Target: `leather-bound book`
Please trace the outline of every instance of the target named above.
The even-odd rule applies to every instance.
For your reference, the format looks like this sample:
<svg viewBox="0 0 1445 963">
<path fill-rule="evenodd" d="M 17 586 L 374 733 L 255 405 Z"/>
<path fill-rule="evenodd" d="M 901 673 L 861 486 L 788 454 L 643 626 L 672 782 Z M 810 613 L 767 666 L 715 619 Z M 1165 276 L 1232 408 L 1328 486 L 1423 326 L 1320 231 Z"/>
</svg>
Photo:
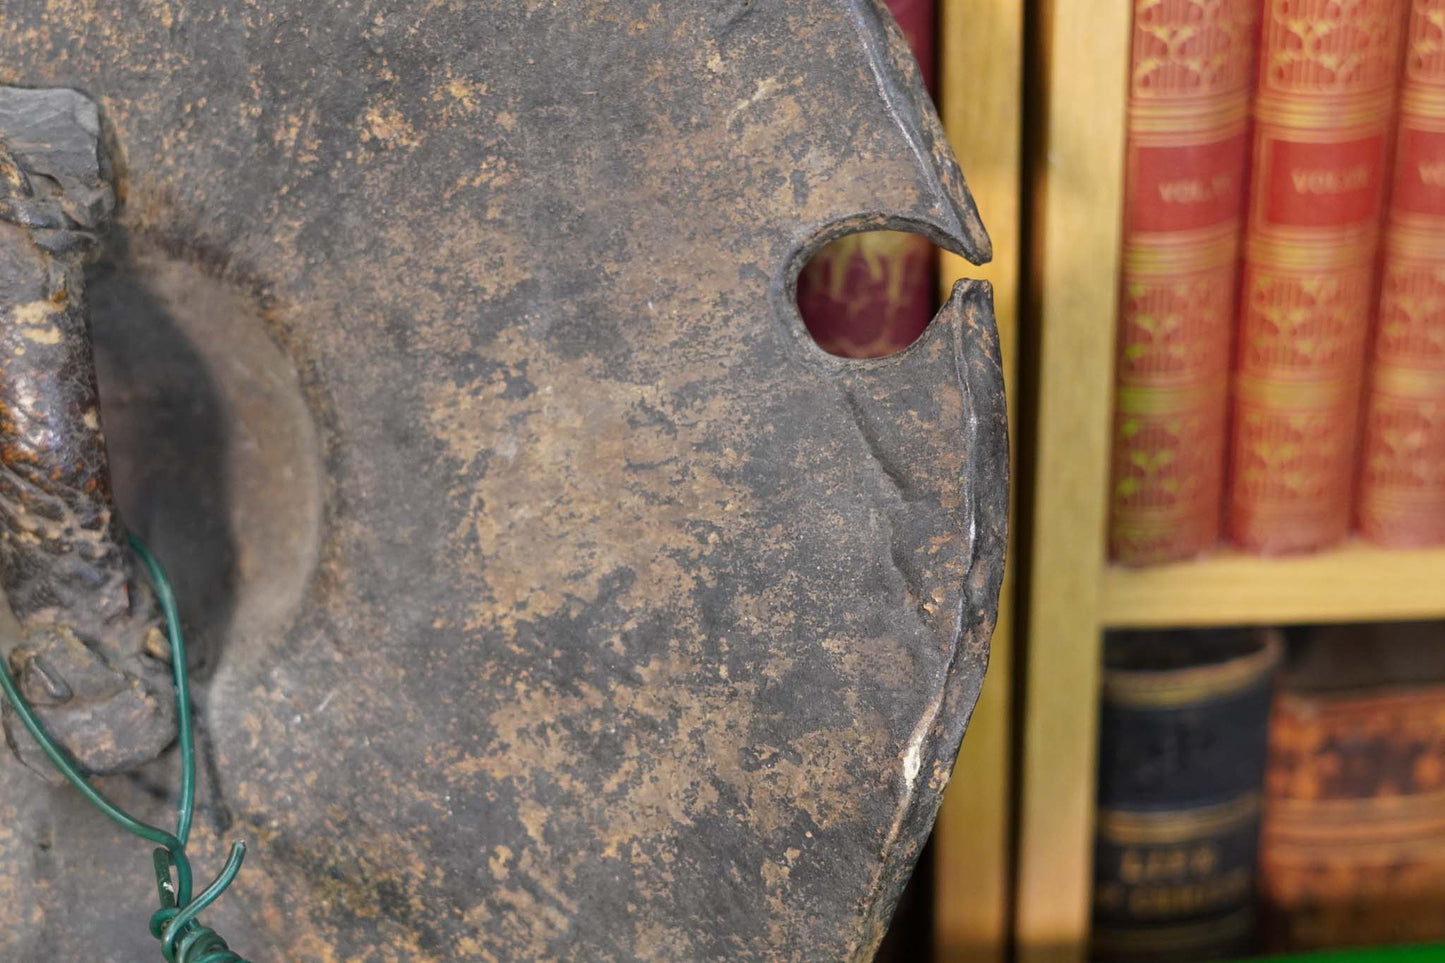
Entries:
<svg viewBox="0 0 1445 963">
<path fill-rule="evenodd" d="M 1283 645 L 1273 630 L 1188 630 L 1184 631 L 1112 633 L 1106 640 L 1100 741 L 1092 948 L 1095 960 L 1184 962 L 1245 955 L 1253 945 L 1256 857 L 1272 677 Z"/>
<path fill-rule="evenodd" d="M 897 231 L 860 231 L 830 242 L 805 266 L 797 282 L 797 304 L 810 333 L 824 350 L 844 357 L 879 357 L 894 353 L 914 342 L 932 320 L 937 299 L 937 248 L 920 234 Z M 886 0 L 886 5 L 908 39 L 930 92 L 934 91 L 936 0 Z"/>
<path fill-rule="evenodd" d="M 1384 241 L 1384 264 L 1372 368 L 1369 376 L 1358 516 L 1360 528 L 1367 537 L 1386 544 L 1405 546 L 1445 543 L 1445 0 L 1413 0 L 1410 10 L 1392 190 Z"/>
<path fill-rule="evenodd" d="M 1262 18 L 1252 172 L 1236 355 L 1228 518 L 1230 539 L 1246 549 L 1269 553 L 1309 551 L 1327 546 L 1345 536 L 1351 523 L 1359 415 L 1368 335 L 1375 300 L 1377 252 L 1406 0 L 1267 0 Z"/>
<path fill-rule="evenodd" d="M 1445 624 L 1417 624 L 1315 629 L 1282 679 L 1271 724 L 1264 827 L 1261 846 L 1261 886 L 1270 946 L 1279 950 L 1445 941 Z"/>
<path fill-rule="evenodd" d="M 1195 555 L 1217 543 L 1221 528 L 1230 347 L 1236 304 L 1239 247 L 1248 151 L 1248 118 L 1257 35 L 1258 0 L 1135 0 L 1126 153 L 1125 196 L 1109 546 L 1116 562 L 1146 565 Z"/>
</svg>

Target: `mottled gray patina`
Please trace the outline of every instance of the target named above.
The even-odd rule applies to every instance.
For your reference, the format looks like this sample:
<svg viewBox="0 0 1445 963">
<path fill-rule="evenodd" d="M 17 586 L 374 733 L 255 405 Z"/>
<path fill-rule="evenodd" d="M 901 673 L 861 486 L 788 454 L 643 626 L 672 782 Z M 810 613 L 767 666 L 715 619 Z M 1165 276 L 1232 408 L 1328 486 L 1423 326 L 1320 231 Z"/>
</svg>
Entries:
<svg viewBox="0 0 1445 963">
<path fill-rule="evenodd" d="M 861 228 L 915 229 L 979 262 L 989 244 L 900 35 L 881 10 L 864 0 L 14 0 L 0 19 L 0 82 L 77 88 L 97 98 L 112 132 L 122 202 L 117 233 L 91 289 L 103 408 L 122 513 L 170 566 L 202 651 L 200 723 L 208 762 L 194 849 L 200 865 L 220 865 L 223 838 L 252 842 L 246 872 L 206 920 L 253 960 L 849 960 L 869 957 L 930 826 L 983 674 L 1003 560 L 1006 478 L 1003 393 L 987 285 L 963 282 L 919 342 L 894 357 L 860 363 L 828 356 L 810 341 L 791 301 L 798 269 L 827 240 Z M 6 759 L 0 770 L 0 959 L 149 959 L 147 855 L 75 800 Z M 172 759 L 105 782 L 122 804 L 160 819 L 174 785 Z"/>
</svg>

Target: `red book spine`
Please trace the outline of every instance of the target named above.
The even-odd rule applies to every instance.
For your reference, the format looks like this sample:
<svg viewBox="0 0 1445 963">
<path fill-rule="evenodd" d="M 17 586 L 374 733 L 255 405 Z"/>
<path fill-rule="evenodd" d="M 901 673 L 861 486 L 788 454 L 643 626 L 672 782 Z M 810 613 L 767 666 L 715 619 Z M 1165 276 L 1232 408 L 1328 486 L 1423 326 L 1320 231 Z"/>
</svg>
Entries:
<svg viewBox="0 0 1445 963">
<path fill-rule="evenodd" d="M 919 65 L 929 92 L 935 95 L 936 35 L 936 0 L 886 0 L 886 5 L 903 31 Z"/>
<path fill-rule="evenodd" d="M 1229 537 L 1242 547 L 1270 554 L 1325 548 L 1349 531 L 1359 416 L 1393 106 L 1399 73 L 1404 0 L 1268 0 L 1263 24 L 1239 335 L 1237 339 L 1228 523 Z"/>
<path fill-rule="evenodd" d="M 1413 0 L 1410 13 L 1393 184 L 1384 242 L 1384 264 L 1373 363 L 1368 388 L 1358 516 L 1363 534 L 1382 543 L 1406 546 L 1445 542 L 1445 0 Z"/>
<path fill-rule="evenodd" d="M 824 247 L 804 268 L 798 280 L 797 299 L 801 314 L 812 336 L 826 352 L 849 357 L 877 357 L 895 353 L 915 341 L 933 318 L 936 299 L 936 248 L 922 235 L 890 231 L 873 231 L 846 236 Z M 886 4 L 907 37 L 931 92 L 934 86 L 936 0 L 887 0 Z"/>
<path fill-rule="evenodd" d="M 1217 543 L 1221 525 L 1230 341 L 1234 313 L 1248 137 L 1248 111 L 1256 37 L 1258 0 L 1135 0 L 1128 127 L 1109 547 L 1115 560 L 1130 564 L 1156 563 L 1194 555 Z"/>
</svg>

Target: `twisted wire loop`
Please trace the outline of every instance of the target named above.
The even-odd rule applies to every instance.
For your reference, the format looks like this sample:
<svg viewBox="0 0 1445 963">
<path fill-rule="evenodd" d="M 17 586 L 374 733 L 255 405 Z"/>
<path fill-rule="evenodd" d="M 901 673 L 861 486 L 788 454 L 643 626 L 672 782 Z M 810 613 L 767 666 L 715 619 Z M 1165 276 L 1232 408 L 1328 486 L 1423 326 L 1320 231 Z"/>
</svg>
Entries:
<svg viewBox="0 0 1445 963">
<path fill-rule="evenodd" d="M 161 942 L 162 956 L 167 963 L 248 963 L 233 951 L 217 933 L 199 922 L 198 915 L 225 892 L 240 870 L 245 854 L 244 843 L 234 843 L 222 872 L 198 895 L 193 895 L 192 869 L 185 850 L 194 813 L 196 767 L 184 642 L 172 587 L 158 560 L 140 540 L 132 535 L 128 542 L 147 571 L 164 613 L 174 677 L 182 771 L 182 781 L 175 833 L 144 823 L 127 813 L 92 786 L 65 752 L 46 732 L 21 692 L 4 659 L 0 659 L 0 687 L 41 749 L 63 776 L 95 807 L 129 833 L 158 845 L 153 858 L 160 908 L 150 917 L 150 933 Z"/>
</svg>

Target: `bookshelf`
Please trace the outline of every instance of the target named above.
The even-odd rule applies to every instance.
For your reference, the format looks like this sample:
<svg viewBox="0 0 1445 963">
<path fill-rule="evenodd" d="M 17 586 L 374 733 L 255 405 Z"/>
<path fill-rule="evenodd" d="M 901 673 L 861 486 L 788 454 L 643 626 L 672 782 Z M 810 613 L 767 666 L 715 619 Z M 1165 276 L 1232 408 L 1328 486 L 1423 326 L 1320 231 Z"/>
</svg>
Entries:
<svg viewBox="0 0 1445 963">
<path fill-rule="evenodd" d="M 1371 621 L 1445 617 L 1445 549 L 1389 550 L 1358 541 L 1318 555 L 1270 558 L 1221 549 L 1197 560 L 1151 568 L 1124 568 L 1104 561 L 1107 502 L 1131 3 L 1126 0 L 1034 0 L 1028 7 L 1024 70 L 1031 79 L 1025 114 L 1024 189 L 1027 195 L 1020 342 L 1024 346 L 1014 411 L 1022 423 L 1018 454 L 1020 510 L 1025 532 L 1014 560 L 1018 590 L 1014 655 L 1018 712 L 1012 934 L 1015 958 L 1023 963 L 1075 963 L 1085 958 L 1090 913 L 1098 701 L 1103 630 L 1110 628 Z"/>
</svg>

